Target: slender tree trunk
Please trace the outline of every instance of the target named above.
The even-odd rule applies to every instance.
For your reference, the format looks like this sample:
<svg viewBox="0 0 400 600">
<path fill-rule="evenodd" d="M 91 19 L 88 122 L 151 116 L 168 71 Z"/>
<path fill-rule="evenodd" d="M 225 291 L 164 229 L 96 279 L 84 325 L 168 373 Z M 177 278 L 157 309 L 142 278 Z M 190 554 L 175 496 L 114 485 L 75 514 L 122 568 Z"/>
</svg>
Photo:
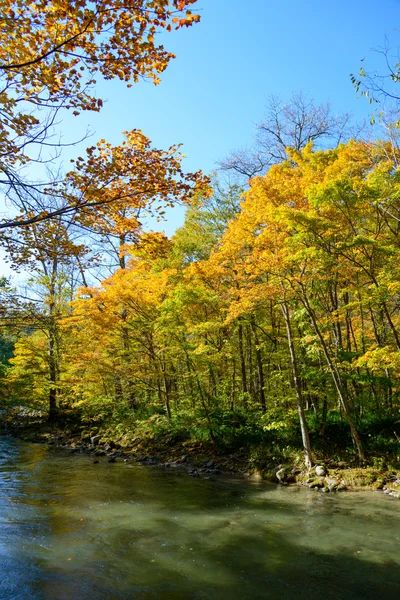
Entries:
<svg viewBox="0 0 400 600">
<path fill-rule="evenodd" d="M 168 381 L 166 377 L 165 370 L 164 373 L 164 396 L 166 412 L 167 412 L 168 421 L 171 421 L 172 415 L 171 416 L 170 397 L 170 393 Z"/>
<path fill-rule="evenodd" d="M 396 328 L 392 320 L 386 303 L 383 303 L 383 309 L 393 335 L 396 343 L 397 350 L 400 350 L 400 338 Z"/>
<path fill-rule="evenodd" d="M 366 372 L 370 380 L 370 387 L 371 393 L 376 405 L 378 417 L 380 421 L 382 416 L 381 413 L 381 408 L 380 403 L 378 397 L 376 393 L 375 387 L 373 383 L 373 376 L 369 369 L 367 367 Z"/>
<path fill-rule="evenodd" d="M 387 404 L 391 412 L 393 412 L 393 403 L 392 398 L 393 400 L 392 385 L 390 373 L 388 368 L 385 369 L 385 374 L 388 381 L 387 401 Z"/>
<path fill-rule="evenodd" d="M 264 377 L 262 359 L 261 351 L 259 345 L 259 340 L 254 316 L 252 315 L 250 322 L 254 337 L 257 368 L 258 373 L 259 385 L 259 391 L 260 401 L 262 412 L 266 412 L 266 404 L 264 386 Z"/>
<path fill-rule="evenodd" d="M 58 415 L 57 393 L 58 351 L 57 337 L 56 296 L 56 285 L 58 269 L 58 261 L 56 257 L 53 261 L 49 287 L 49 301 L 48 305 L 49 309 L 48 348 L 48 359 L 50 388 L 49 389 L 49 421 L 55 421 Z"/>
<path fill-rule="evenodd" d="M 234 410 L 235 406 L 236 385 L 236 362 L 234 358 L 233 360 L 232 381 L 231 388 L 230 409 L 232 411 Z"/>
<path fill-rule="evenodd" d="M 328 403 L 326 394 L 325 393 L 323 400 L 322 412 L 321 421 L 319 429 L 319 435 L 322 440 L 324 439 L 326 426 L 328 407 Z"/>
<path fill-rule="evenodd" d="M 196 373 L 196 379 L 200 397 L 201 403 L 205 413 L 209 428 L 210 437 L 213 442 L 215 441 L 215 436 L 213 430 L 212 423 L 209 411 L 205 400 L 203 391 L 198 377 Z"/>
<path fill-rule="evenodd" d="M 125 269 L 126 267 L 126 260 L 125 251 L 124 247 L 126 242 L 126 235 L 122 233 L 119 237 L 119 264 L 121 269 Z"/>
<path fill-rule="evenodd" d="M 119 374 L 115 372 L 114 377 L 114 387 L 115 393 L 114 391 L 115 400 L 119 402 L 120 401 L 122 400 L 123 396 L 123 392 L 121 378 Z"/>
<path fill-rule="evenodd" d="M 239 352 L 241 372 L 242 386 L 242 390 L 243 394 L 247 395 L 248 390 L 247 383 L 247 378 L 245 358 L 244 354 L 243 337 L 243 326 L 241 321 L 239 319 L 238 330 L 238 340 Z M 244 404 L 246 407 L 246 400 Z"/>
<path fill-rule="evenodd" d="M 211 390 L 211 394 L 215 397 L 217 396 L 217 381 L 214 369 L 210 362 L 209 367 L 209 386 Z"/>
<path fill-rule="evenodd" d="M 281 306 L 285 322 L 291 363 L 292 373 L 296 395 L 297 405 L 301 431 L 306 467 L 311 468 L 313 464 L 313 459 L 309 433 L 304 410 L 304 403 L 302 394 L 301 383 L 299 376 L 298 364 L 293 341 L 290 319 L 288 304 L 285 301 Z"/>
<path fill-rule="evenodd" d="M 249 393 L 252 400 L 254 403 L 256 400 L 256 393 L 254 376 L 253 359 L 253 344 L 251 328 L 248 325 L 246 328 L 246 339 L 247 359 L 247 363 L 249 379 L 248 378 L 249 383 L 248 388 Z"/>
<path fill-rule="evenodd" d="M 188 355 L 185 351 L 186 361 L 186 367 L 188 372 L 189 378 L 188 377 L 190 395 L 192 400 L 192 409 L 196 408 L 195 407 L 195 396 L 193 387 L 192 374 L 192 370 L 190 364 L 190 360 Z"/>
<path fill-rule="evenodd" d="M 57 399 L 57 387 L 56 346 L 56 342 L 54 338 L 53 332 L 50 332 L 49 343 L 48 341 L 49 357 L 49 378 L 50 382 L 49 397 L 49 421 L 53 421 L 56 420 L 58 414 Z"/>
</svg>

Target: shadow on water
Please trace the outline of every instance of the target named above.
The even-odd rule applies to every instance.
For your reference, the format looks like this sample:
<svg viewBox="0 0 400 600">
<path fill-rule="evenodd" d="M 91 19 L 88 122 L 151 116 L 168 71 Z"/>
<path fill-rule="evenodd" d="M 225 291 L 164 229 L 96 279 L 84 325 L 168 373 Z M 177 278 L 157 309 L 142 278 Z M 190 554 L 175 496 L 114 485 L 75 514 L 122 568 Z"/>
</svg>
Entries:
<svg viewBox="0 0 400 600">
<path fill-rule="evenodd" d="M 400 599 L 400 504 L 379 494 L 348 494 L 327 496 L 307 490 L 231 481 L 193 480 L 185 475 L 131 465 L 102 463 L 94 466 L 87 456 L 72 456 L 40 446 L 4 439 L 0 443 L 0 599 L 31 600 L 209 599 L 346 599 Z"/>
</svg>

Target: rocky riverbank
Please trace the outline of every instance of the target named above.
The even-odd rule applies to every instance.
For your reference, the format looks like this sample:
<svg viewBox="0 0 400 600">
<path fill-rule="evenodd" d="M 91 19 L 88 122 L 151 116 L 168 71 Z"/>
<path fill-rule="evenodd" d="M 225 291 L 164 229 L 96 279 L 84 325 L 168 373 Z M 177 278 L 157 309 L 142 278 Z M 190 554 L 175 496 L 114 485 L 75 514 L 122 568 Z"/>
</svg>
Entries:
<svg viewBox="0 0 400 600">
<path fill-rule="evenodd" d="M 286 467 L 282 467 L 276 472 L 276 476 L 281 484 L 295 483 L 323 493 L 346 491 L 346 490 L 355 491 L 380 491 L 395 498 L 400 498 L 400 474 L 392 470 L 380 469 L 368 466 L 362 467 L 351 467 L 343 463 L 339 463 L 330 462 L 329 467 L 324 463 L 318 464 L 311 469 L 307 470 L 301 470 L 294 468 Z"/>
<path fill-rule="evenodd" d="M 4 435 L 11 435 L 32 443 L 43 443 L 61 448 L 70 453 L 83 453 L 92 457 L 95 465 L 101 459 L 113 464 L 118 461 L 131 462 L 136 462 L 140 464 L 168 469 L 181 469 L 191 476 L 205 478 L 217 475 L 234 475 L 249 476 L 247 454 L 243 448 L 231 454 L 222 456 L 216 456 L 211 447 L 203 447 L 202 444 L 187 442 L 169 446 L 163 449 L 158 447 L 154 449 L 150 445 L 138 442 L 135 446 L 127 446 L 111 439 L 100 432 L 88 436 L 76 435 L 73 431 L 60 430 L 46 422 L 32 422 L 22 421 L 9 423 L 3 431 Z"/>
<path fill-rule="evenodd" d="M 23 440 L 35 443 L 44 443 L 62 448 L 71 453 L 84 453 L 90 456 L 95 464 L 101 460 L 113 463 L 118 461 L 131 462 L 167 469 L 179 469 L 194 477 L 210 478 L 215 476 L 232 475 L 255 480 L 262 480 L 285 485 L 301 485 L 322 493 L 331 493 L 349 490 L 354 491 L 380 491 L 395 498 L 400 499 L 400 473 L 387 468 L 382 461 L 379 467 L 369 466 L 357 466 L 331 460 L 319 460 L 313 468 L 309 469 L 291 462 L 277 465 L 272 463 L 262 464 L 253 458 L 249 449 L 242 448 L 230 453 L 217 453 L 212 445 L 189 441 L 169 445 L 165 447 L 155 446 L 138 439 L 135 445 L 125 445 L 110 438 L 109 434 L 105 434 L 100 431 L 85 433 L 62 429 L 43 421 L 20 419 L 13 422 L 9 422 L 3 430 L 4 434 L 18 437 Z"/>
</svg>

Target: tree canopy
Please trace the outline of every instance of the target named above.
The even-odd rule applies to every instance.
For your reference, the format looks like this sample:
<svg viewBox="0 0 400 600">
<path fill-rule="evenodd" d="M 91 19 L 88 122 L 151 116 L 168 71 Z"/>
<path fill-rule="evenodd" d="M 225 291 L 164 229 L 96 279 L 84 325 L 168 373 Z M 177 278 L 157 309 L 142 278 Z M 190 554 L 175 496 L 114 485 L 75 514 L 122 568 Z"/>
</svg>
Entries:
<svg viewBox="0 0 400 600">
<path fill-rule="evenodd" d="M 38 180 L 27 167 L 33 163 L 54 164 L 54 157 L 50 158 L 47 151 L 52 148 L 56 153 L 62 148 L 57 123 L 66 109 L 77 115 L 82 111 L 100 111 L 103 101 L 95 95 L 96 78 L 101 77 L 106 80 L 118 79 L 126 82 L 129 87 L 143 77 L 159 83 L 161 75 L 174 55 L 154 40 L 157 33 L 191 25 L 199 20 L 199 16 L 191 12 L 190 8 L 197 0 L 152 0 L 76 2 L 64 1 L 47 2 L 39 0 L 28 4 L 18 1 L 2 2 L 0 6 L 1 23 L 0 36 L 0 77 L 2 84 L 0 99 L 0 122 L 1 190 L 15 205 L 22 214 L 16 219 L 3 219 L 2 228 L 15 226 L 15 220 L 27 224 L 54 214 L 54 190 Z M 43 195 L 53 207 L 43 207 Z M 56 215 L 65 210 L 56 205 Z M 81 206 L 75 205 L 75 210 L 81 210 Z"/>
</svg>

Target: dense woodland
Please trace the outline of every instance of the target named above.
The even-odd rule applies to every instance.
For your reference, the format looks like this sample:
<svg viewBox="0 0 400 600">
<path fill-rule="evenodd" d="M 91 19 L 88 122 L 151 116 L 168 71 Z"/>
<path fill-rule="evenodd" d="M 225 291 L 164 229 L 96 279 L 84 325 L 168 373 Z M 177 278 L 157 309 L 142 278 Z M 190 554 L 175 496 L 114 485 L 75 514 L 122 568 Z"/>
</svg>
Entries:
<svg viewBox="0 0 400 600">
<path fill-rule="evenodd" d="M 328 105 L 317 105 L 301 92 L 285 103 L 271 96 L 264 121 L 259 127 L 259 145 L 249 154 L 237 151 L 223 161 L 218 176 L 183 172 L 179 145 L 163 150 L 156 148 L 140 130 L 129 131 L 119 147 L 102 140 L 84 151 L 62 178 L 58 173 L 39 183 L 26 175 L 28 164 L 46 162 L 41 153 L 62 111 L 101 110 L 101 100 L 90 95 L 94 75 L 133 81 L 141 77 L 158 78 L 172 56 L 154 45 L 154 32 L 194 24 L 199 18 L 188 10 L 194 1 L 114 3 L 105 0 L 87 5 L 82 1 L 70 21 L 65 19 L 72 3 L 52 2 L 51 23 L 37 0 L 28 9 L 16 2 L 1 2 L 3 13 L 18 15 L 21 30 L 34 32 L 0 49 L 2 86 L 1 151 L 3 193 L 16 211 L 1 223 L 1 243 L 14 269 L 30 273 L 28 286 L 1 279 L 1 402 L 4 408 L 23 407 L 41 411 L 60 424 L 72 412 L 85 426 L 111 432 L 127 443 L 139 438 L 157 438 L 172 443 L 194 438 L 227 449 L 246 446 L 266 449 L 278 459 L 300 451 L 309 467 L 318 453 L 349 456 L 363 462 L 371 455 L 397 454 L 400 440 L 400 178 L 396 120 L 378 140 L 344 116 L 336 117 Z M 187 205 L 185 223 L 171 238 L 144 228 L 141 221 L 150 214 L 162 220 L 166 206 Z M 137 34 L 133 41 L 125 32 L 134 22 Z M 52 28 L 55 14 L 66 30 Z"/>
</svg>

